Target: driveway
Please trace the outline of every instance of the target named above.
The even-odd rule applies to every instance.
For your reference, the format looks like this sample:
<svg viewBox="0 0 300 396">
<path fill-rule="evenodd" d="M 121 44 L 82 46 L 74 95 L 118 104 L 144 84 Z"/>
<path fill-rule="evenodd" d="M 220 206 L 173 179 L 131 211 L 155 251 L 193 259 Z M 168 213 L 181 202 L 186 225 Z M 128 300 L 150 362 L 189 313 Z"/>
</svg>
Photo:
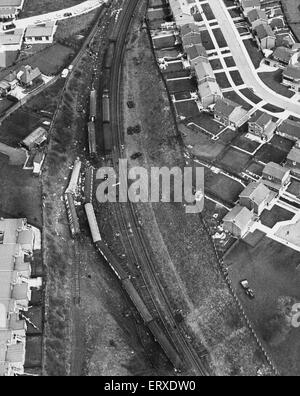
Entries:
<svg viewBox="0 0 300 396">
<path fill-rule="evenodd" d="M 298 116 L 300 115 L 300 103 L 295 98 L 289 99 L 282 96 L 273 91 L 264 84 L 258 76 L 251 59 L 229 13 L 223 1 L 207 0 L 218 22 L 231 51 L 233 57 L 245 83 L 249 88 L 253 88 L 256 94 L 266 102 L 289 111 L 291 115 Z"/>
</svg>

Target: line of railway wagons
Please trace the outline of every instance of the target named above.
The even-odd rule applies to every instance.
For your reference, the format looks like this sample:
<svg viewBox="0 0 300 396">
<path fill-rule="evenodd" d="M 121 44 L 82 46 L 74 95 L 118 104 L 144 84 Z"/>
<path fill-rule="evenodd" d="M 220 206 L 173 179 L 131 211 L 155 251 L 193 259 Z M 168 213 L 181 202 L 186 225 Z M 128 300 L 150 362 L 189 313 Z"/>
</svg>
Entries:
<svg viewBox="0 0 300 396">
<path fill-rule="evenodd" d="M 181 370 L 182 368 L 182 361 L 176 349 L 165 335 L 156 318 L 154 318 L 143 301 L 140 295 L 134 286 L 129 276 L 123 269 L 119 261 L 102 239 L 93 206 L 90 202 L 85 205 L 85 210 L 89 225 L 93 242 L 96 248 L 116 275 L 133 303 L 140 314 L 144 322 L 150 330 L 156 341 L 160 344 L 170 361 L 176 369 Z"/>
</svg>

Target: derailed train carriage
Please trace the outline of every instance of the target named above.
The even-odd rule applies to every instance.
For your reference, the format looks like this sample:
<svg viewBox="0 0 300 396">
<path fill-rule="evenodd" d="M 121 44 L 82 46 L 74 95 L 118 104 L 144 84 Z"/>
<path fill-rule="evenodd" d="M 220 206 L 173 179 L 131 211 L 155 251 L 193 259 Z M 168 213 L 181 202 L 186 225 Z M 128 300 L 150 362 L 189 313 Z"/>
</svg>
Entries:
<svg viewBox="0 0 300 396">
<path fill-rule="evenodd" d="M 97 249 L 121 282 L 124 289 L 127 293 L 133 303 L 147 326 L 156 340 L 161 346 L 169 360 L 177 370 L 182 370 L 182 360 L 175 347 L 165 335 L 157 319 L 151 314 L 131 280 L 127 273 L 123 269 L 118 259 L 110 250 L 102 239 L 93 206 L 91 203 L 85 204 L 85 209 L 93 241 Z"/>
</svg>

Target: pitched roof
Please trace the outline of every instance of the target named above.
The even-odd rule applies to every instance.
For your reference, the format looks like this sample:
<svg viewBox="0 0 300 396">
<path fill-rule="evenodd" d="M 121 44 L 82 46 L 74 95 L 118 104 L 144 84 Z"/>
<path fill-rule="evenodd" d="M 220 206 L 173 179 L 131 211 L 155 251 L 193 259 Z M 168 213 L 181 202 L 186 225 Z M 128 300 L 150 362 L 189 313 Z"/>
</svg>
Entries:
<svg viewBox="0 0 300 396">
<path fill-rule="evenodd" d="M 259 39 L 261 40 L 268 37 L 273 37 L 275 38 L 273 31 L 269 25 L 265 24 L 259 24 L 255 29 L 256 32 Z"/>
<path fill-rule="evenodd" d="M 267 21 L 268 20 L 267 16 L 265 12 L 259 9 L 254 9 L 249 12 L 248 11 L 247 17 L 251 23 L 252 23 L 258 20 L 263 19 Z"/>
<path fill-rule="evenodd" d="M 252 182 L 246 187 L 240 195 L 240 198 L 248 198 L 259 206 L 262 203 L 267 199 L 270 194 L 270 190 L 262 183 L 256 182 Z"/>
<path fill-rule="evenodd" d="M 284 134 L 286 134 L 292 137 L 294 137 L 300 139 L 300 123 L 292 120 L 287 119 L 289 120 L 285 120 L 278 128 L 278 132 Z"/>
<path fill-rule="evenodd" d="M 24 31 L 24 29 L 15 29 L 14 31 L 6 32 L 5 33 L 1 32 L 0 35 L 0 45 L 20 45 L 23 39 Z"/>
<path fill-rule="evenodd" d="M 289 63 L 293 55 L 293 52 L 288 48 L 281 46 L 279 47 L 277 47 L 273 53 L 272 56 L 273 59 L 278 60 L 285 63 Z"/>
<path fill-rule="evenodd" d="M 278 164 L 273 162 L 269 162 L 265 167 L 263 171 L 263 177 L 266 178 L 272 177 L 280 180 L 283 180 L 290 171 Z"/>
<path fill-rule="evenodd" d="M 223 116 L 228 117 L 231 115 L 236 108 L 241 108 L 242 106 L 238 104 L 237 104 L 229 99 L 225 98 L 217 100 L 214 110 L 215 110 L 215 112 L 221 113 Z"/>
<path fill-rule="evenodd" d="M 196 59 L 200 57 L 207 57 L 207 53 L 205 49 L 202 45 L 197 44 L 186 48 L 186 52 L 189 58 L 192 60 Z"/>
<path fill-rule="evenodd" d="M 202 45 L 202 40 L 200 32 L 198 33 L 192 33 L 191 35 L 187 35 L 182 38 L 183 47 L 185 48 L 190 46 L 195 45 L 197 44 Z"/>
<path fill-rule="evenodd" d="M 45 37 L 52 36 L 54 32 L 55 24 L 56 26 L 55 22 L 50 22 L 39 25 L 32 25 L 27 27 L 25 35 L 25 38 L 30 37 Z"/>
<path fill-rule="evenodd" d="M 41 73 L 38 67 L 37 67 L 33 69 L 31 66 L 27 65 L 22 67 L 20 73 L 21 73 L 20 78 L 21 82 L 25 83 L 23 84 L 28 84 L 30 83 L 40 76 L 41 76 Z"/>
<path fill-rule="evenodd" d="M 224 217 L 223 222 L 231 222 L 233 223 L 242 230 L 249 225 L 253 219 L 253 214 L 248 208 L 238 205 L 237 205 Z"/>
<path fill-rule="evenodd" d="M 300 163 L 300 149 L 296 147 L 293 147 L 289 154 L 288 154 L 287 158 L 288 160 L 293 162 Z"/>
<path fill-rule="evenodd" d="M 252 116 L 249 121 L 249 123 L 255 123 L 261 127 L 264 128 L 271 120 L 272 122 L 272 116 L 264 112 L 257 110 Z"/>
<path fill-rule="evenodd" d="M 190 34 L 197 33 L 199 34 L 200 32 L 200 30 L 198 26 L 194 23 L 188 23 L 190 24 L 186 24 L 182 26 L 181 25 L 180 31 L 181 29 L 181 36 L 183 37 Z"/>
<path fill-rule="evenodd" d="M 260 0 L 240 0 L 241 4 L 243 8 L 256 7 L 260 8 Z"/>
<path fill-rule="evenodd" d="M 289 66 L 284 70 L 283 75 L 285 77 L 290 78 L 294 80 L 299 80 L 300 78 L 300 66 Z"/>
</svg>

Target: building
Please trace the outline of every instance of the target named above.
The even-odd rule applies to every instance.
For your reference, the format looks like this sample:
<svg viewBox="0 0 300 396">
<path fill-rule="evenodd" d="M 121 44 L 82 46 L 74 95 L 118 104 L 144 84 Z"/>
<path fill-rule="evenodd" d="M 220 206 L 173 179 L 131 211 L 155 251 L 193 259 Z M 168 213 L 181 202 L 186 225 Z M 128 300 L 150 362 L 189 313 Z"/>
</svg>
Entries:
<svg viewBox="0 0 300 396">
<path fill-rule="evenodd" d="M 42 167 L 45 157 L 45 156 L 44 152 L 38 151 L 34 157 L 33 164 L 33 173 L 35 176 L 39 176 L 41 173 Z"/>
<path fill-rule="evenodd" d="M 277 191 L 281 191 L 285 189 L 288 185 L 289 184 L 291 179 L 290 170 L 287 169 L 280 165 L 273 162 L 269 162 L 265 167 L 263 171 L 262 180 L 262 181 L 265 185 L 273 190 Z"/>
<path fill-rule="evenodd" d="M 19 315 L 21 311 L 28 311 L 31 298 L 30 279 L 31 273 L 30 258 L 34 248 L 34 231 L 27 223 L 25 219 L 0 219 L 0 326 L 0 376 L 7 376 L 22 375 L 24 372 L 24 367 L 26 347 L 26 321 L 20 320 Z"/>
<path fill-rule="evenodd" d="M 214 110 L 214 118 L 222 124 L 231 128 L 236 129 L 240 127 L 248 121 L 249 115 L 248 111 L 244 109 L 241 105 L 235 103 L 227 98 L 217 100 Z"/>
<path fill-rule="evenodd" d="M 33 85 L 36 81 L 41 80 L 42 74 L 39 69 L 37 67 L 33 69 L 30 65 L 27 65 L 22 67 L 20 71 L 18 72 L 17 77 L 21 85 L 25 87 L 29 87 Z"/>
<path fill-rule="evenodd" d="M 47 133 L 46 129 L 42 127 L 39 127 L 36 129 L 28 136 L 22 141 L 22 145 L 29 150 L 30 150 L 36 147 L 40 147 L 47 139 Z"/>
<path fill-rule="evenodd" d="M 259 47 L 263 50 L 272 49 L 275 47 L 276 43 L 276 37 L 272 29 L 269 25 L 265 24 L 261 23 L 263 24 L 260 24 L 254 29 L 255 33 L 255 37 L 258 43 Z"/>
<path fill-rule="evenodd" d="M 240 5 L 245 15 L 246 15 L 251 11 L 255 9 L 258 10 L 261 8 L 260 0 L 239 0 Z"/>
<path fill-rule="evenodd" d="M 277 126 L 275 122 L 273 122 L 273 117 L 268 114 L 260 111 L 256 111 L 252 116 L 249 121 L 248 128 L 248 132 L 253 135 L 259 138 L 263 141 L 268 141 L 272 139 L 276 130 Z"/>
<path fill-rule="evenodd" d="M 263 183 L 259 182 L 251 182 L 244 190 L 239 197 L 239 204 L 244 207 L 248 208 L 249 210 L 254 212 L 256 215 L 260 216 L 264 209 L 270 206 L 272 202 L 276 195 L 276 194 L 268 189 Z"/>
<path fill-rule="evenodd" d="M 283 72 L 282 80 L 282 84 L 286 86 L 294 92 L 299 93 L 300 91 L 300 64 L 298 65 L 291 65 L 286 68 Z"/>
<path fill-rule="evenodd" d="M 187 59 L 189 62 L 192 68 L 196 68 L 196 65 L 205 63 L 210 65 L 209 62 L 205 48 L 200 44 L 193 44 L 195 45 L 185 47 L 185 51 L 187 55 Z M 210 66 L 211 70 L 213 69 Z M 214 76 L 213 72 L 212 75 Z"/>
<path fill-rule="evenodd" d="M 299 147 L 294 146 L 288 155 L 285 166 L 291 169 L 291 171 L 296 171 L 299 175 L 300 171 L 300 151 Z"/>
<path fill-rule="evenodd" d="M 0 67 L 5 68 L 12 65 L 15 61 L 21 49 L 23 41 L 24 33 L 24 29 L 17 29 L 7 32 L 0 32 Z"/>
<path fill-rule="evenodd" d="M 179 27 L 190 23 L 194 23 L 195 21 L 191 13 L 191 8 L 193 7 L 193 3 L 192 5 L 189 0 L 169 0 L 170 7 L 176 24 Z"/>
<path fill-rule="evenodd" d="M 283 137 L 296 142 L 300 139 L 300 123 L 289 119 L 286 119 L 277 129 L 277 134 Z"/>
<path fill-rule="evenodd" d="M 247 14 L 247 18 L 249 22 L 251 25 L 252 29 L 255 29 L 258 25 L 263 24 L 268 24 L 268 18 L 265 12 L 259 9 L 255 8 L 254 9 L 248 12 Z"/>
<path fill-rule="evenodd" d="M 222 91 L 221 91 L 219 86 L 216 81 L 215 81 L 206 80 L 201 82 L 198 86 L 198 90 L 201 103 L 204 108 L 208 108 L 210 106 L 214 104 L 219 100 L 223 98 L 223 96 Z"/>
<path fill-rule="evenodd" d="M 48 44 L 53 43 L 54 36 L 57 28 L 57 26 L 55 22 L 48 22 L 40 25 L 36 25 L 28 26 L 25 33 L 24 40 L 26 44 L 44 44 L 42 43 Z"/>
<path fill-rule="evenodd" d="M 22 9 L 24 4 L 24 0 L 0 0 L 0 20 L 2 21 L 6 21 L 10 20 L 15 19 Z"/>
<path fill-rule="evenodd" d="M 256 217 L 255 217 L 254 213 L 247 208 L 239 205 L 237 205 L 224 217 L 223 222 L 223 226 L 224 230 L 230 233 L 237 238 L 241 238 L 245 237 L 247 233 L 248 233 L 255 222 Z"/>
<path fill-rule="evenodd" d="M 290 48 L 280 46 L 275 49 L 273 53 L 266 61 L 267 64 L 274 67 L 285 68 L 289 65 L 294 53 Z"/>
</svg>

